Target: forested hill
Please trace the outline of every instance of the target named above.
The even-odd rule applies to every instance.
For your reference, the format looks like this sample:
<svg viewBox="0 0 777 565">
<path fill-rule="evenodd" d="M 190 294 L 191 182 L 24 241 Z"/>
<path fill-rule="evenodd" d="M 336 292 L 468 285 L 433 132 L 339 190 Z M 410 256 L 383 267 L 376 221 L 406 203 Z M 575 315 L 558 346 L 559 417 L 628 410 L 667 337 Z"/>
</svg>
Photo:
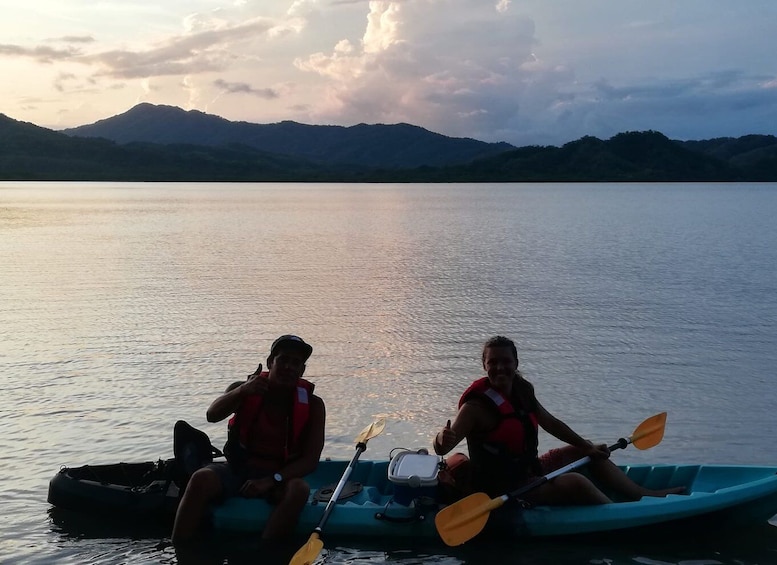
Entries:
<svg viewBox="0 0 777 565">
<path fill-rule="evenodd" d="M 725 138 L 703 141 L 673 141 L 657 131 L 621 133 L 605 141 L 592 137 L 585 137 L 560 147 L 544 146 L 529 146 L 505 152 L 495 157 L 478 160 L 472 163 L 434 172 L 445 177 L 454 176 L 461 181 L 472 180 L 539 182 L 668 182 L 777 181 L 777 140 L 774 136 L 752 135 L 736 139 Z"/>
<path fill-rule="evenodd" d="M 376 125 L 359 124 L 351 127 L 316 125 L 308 125 L 290 121 L 268 124 L 235 122 L 194 110 L 186 111 L 177 107 L 142 103 L 122 114 L 87 125 L 63 130 L 67 135 L 83 137 L 100 137 L 121 143 L 142 142 L 161 144 L 184 144 L 214 147 L 238 144 L 260 151 L 331 165 L 357 165 L 375 168 L 402 169 L 424 166 L 445 166 L 468 162 L 478 158 L 495 155 L 514 147 L 506 143 L 488 143 L 472 139 L 447 137 L 410 124 Z"/>
<path fill-rule="evenodd" d="M 217 146 L 139 142 L 121 143 L 105 139 L 76 137 L 9 118 L 0 113 L 0 180 L 214 181 L 385 182 L 663 182 L 759 181 L 777 182 L 777 137 L 757 135 L 699 141 L 673 141 L 657 131 L 621 133 L 607 140 L 587 137 L 560 146 L 532 146 L 509 149 L 487 157 L 461 161 L 451 166 L 377 167 L 366 162 L 343 164 L 260 150 L 244 144 L 232 143 Z M 376 134 L 369 148 L 371 152 L 380 153 L 384 139 Z M 424 137 L 431 132 L 417 128 Z"/>
</svg>

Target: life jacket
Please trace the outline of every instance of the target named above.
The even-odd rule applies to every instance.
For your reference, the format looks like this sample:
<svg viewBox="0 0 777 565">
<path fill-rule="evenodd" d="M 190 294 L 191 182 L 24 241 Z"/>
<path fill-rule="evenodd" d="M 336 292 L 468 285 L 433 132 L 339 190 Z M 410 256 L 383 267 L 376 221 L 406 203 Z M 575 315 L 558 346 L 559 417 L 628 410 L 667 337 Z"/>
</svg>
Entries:
<svg viewBox="0 0 777 565">
<path fill-rule="evenodd" d="M 230 463 L 239 468 L 245 466 L 253 459 L 264 459 L 268 457 L 260 453 L 251 453 L 247 447 L 251 444 L 250 433 L 255 433 L 254 424 L 261 417 L 265 395 L 255 394 L 246 397 L 228 423 L 228 439 L 224 449 L 224 453 Z M 293 395 L 293 405 L 288 429 L 284 433 L 272 438 L 267 437 L 265 443 L 279 449 L 270 449 L 274 452 L 282 451 L 284 463 L 299 452 L 302 435 L 308 422 L 310 414 L 310 397 L 313 393 L 314 384 L 304 379 L 299 379 Z M 264 371 L 254 378 L 267 378 L 269 373 Z"/>
<path fill-rule="evenodd" d="M 494 483 L 520 481 L 537 472 L 539 467 L 538 454 L 538 419 L 531 399 L 522 399 L 515 389 L 511 400 L 493 387 L 486 376 L 473 382 L 462 395 L 459 401 L 459 407 L 473 398 L 481 398 L 493 407 L 498 417 L 498 424 L 495 428 L 475 438 L 468 438 L 468 445 L 471 459 L 476 468 L 480 468 L 485 476 L 491 475 L 492 480 L 501 475 L 502 480 Z"/>
</svg>

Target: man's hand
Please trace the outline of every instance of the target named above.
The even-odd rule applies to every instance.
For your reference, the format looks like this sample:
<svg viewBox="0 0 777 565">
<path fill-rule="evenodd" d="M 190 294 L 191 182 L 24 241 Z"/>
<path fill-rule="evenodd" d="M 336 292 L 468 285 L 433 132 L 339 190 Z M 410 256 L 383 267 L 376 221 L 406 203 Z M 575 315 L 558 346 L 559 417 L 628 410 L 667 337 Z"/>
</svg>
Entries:
<svg viewBox="0 0 777 565">
<path fill-rule="evenodd" d="M 272 477 L 265 477 L 260 479 L 248 480 L 243 484 L 239 491 L 242 496 L 249 498 L 255 498 L 266 497 L 276 484 Z"/>
<path fill-rule="evenodd" d="M 267 378 L 258 378 L 262 371 L 262 364 L 260 363 L 257 369 L 253 374 L 249 375 L 247 381 L 240 386 L 241 394 L 249 395 L 260 394 L 265 394 L 269 387 L 269 382 Z"/>
</svg>

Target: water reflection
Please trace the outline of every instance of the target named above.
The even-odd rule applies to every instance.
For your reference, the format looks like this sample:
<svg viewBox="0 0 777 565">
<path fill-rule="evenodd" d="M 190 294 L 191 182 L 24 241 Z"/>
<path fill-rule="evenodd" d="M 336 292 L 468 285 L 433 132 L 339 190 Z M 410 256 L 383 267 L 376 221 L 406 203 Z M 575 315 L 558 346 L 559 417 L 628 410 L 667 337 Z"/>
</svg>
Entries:
<svg viewBox="0 0 777 565">
<path fill-rule="evenodd" d="M 324 535 L 325 548 L 316 562 L 337 565 L 357 563 L 395 563 L 405 565 L 435 564 L 446 565 L 493 563 L 519 563 L 523 565 L 552 565 L 575 564 L 608 565 L 765 565 L 777 562 L 777 527 L 770 524 L 737 531 L 714 530 L 673 532 L 666 528 L 626 535 L 620 534 L 566 538 L 558 540 L 512 540 L 477 539 L 457 548 L 446 547 L 438 540 L 361 540 L 354 546 L 341 538 L 329 539 Z M 256 564 L 287 564 L 296 551 L 308 540 L 306 535 L 284 542 L 267 543 L 244 536 L 212 536 L 191 547 L 177 550 L 169 544 L 169 527 L 159 524 L 138 524 L 96 520 L 54 509 L 50 513 L 52 533 L 60 537 L 58 544 L 76 563 L 79 556 L 96 563 L 117 563 L 117 554 L 109 552 L 111 547 L 124 549 L 123 563 L 165 563 L 187 565 L 227 563 L 233 565 Z"/>
</svg>

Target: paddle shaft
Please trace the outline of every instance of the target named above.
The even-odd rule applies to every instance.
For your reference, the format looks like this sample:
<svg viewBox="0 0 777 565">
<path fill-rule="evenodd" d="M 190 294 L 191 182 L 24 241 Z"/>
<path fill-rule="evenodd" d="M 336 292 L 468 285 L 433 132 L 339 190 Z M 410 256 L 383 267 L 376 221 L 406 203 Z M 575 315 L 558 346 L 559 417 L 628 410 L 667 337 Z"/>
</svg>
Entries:
<svg viewBox="0 0 777 565">
<path fill-rule="evenodd" d="M 360 456 L 366 449 L 366 442 L 359 442 L 356 447 L 356 451 L 349 464 L 331 496 L 325 508 L 324 513 L 320 521 L 314 530 L 314 532 L 320 534 L 342 491 L 352 471 L 355 467 Z"/>
<path fill-rule="evenodd" d="M 540 478 L 526 485 L 507 494 L 502 495 L 500 498 L 504 503 L 511 498 L 517 498 L 527 492 L 544 484 L 554 478 L 569 471 L 585 465 L 591 461 L 590 455 L 582 458 L 547 474 Z M 610 451 L 626 448 L 632 442 L 632 438 L 620 438 L 616 443 L 609 447 Z"/>
</svg>

